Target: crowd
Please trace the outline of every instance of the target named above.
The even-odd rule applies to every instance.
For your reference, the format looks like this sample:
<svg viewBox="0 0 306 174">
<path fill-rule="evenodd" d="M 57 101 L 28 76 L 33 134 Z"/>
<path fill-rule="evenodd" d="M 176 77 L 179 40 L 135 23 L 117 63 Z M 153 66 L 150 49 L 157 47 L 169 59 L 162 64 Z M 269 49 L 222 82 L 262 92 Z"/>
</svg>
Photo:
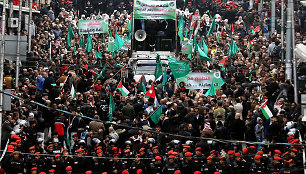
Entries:
<svg viewBox="0 0 306 174">
<path fill-rule="evenodd" d="M 146 98 L 137 81 L 134 80 L 130 63 L 131 53 L 122 51 L 114 53 L 108 51 L 109 33 L 91 35 L 94 47 L 88 52 L 84 47 L 89 35 L 78 35 L 78 19 L 105 19 L 109 21 L 109 30 L 112 36 L 118 35 L 126 37 L 129 33 L 128 24 L 133 8 L 133 0 L 69 1 L 51 0 L 50 4 L 40 6 L 40 14 L 34 17 L 31 26 L 31 52 L 29 56 L 36 61 L 35 66 L 21 68 L 20 80 L 15 89 L 15 64 L 5 68 L 4 88 L 13 90 L 11 94 L 19 97 L 12 97 L 11 111 L 3 111 L 2 136 L 1 144 L 5 154 L 1 161 L 0 173 L 16 174 L 21 173 L 33 174 L 40 173 L 120 173 L 124 174 L 143 173 L 185 174 L 198 173 L 304 173 L 303 152 L 306 124 L 302 121 L 301 106 L 294 102 L 293 83 L 289 80 L 285 80 L 285 68 L 281 58 L 281 36 L 280 5 L 277 1 L 277 30 L 270 36 L 270 24 L 271 16 L 269 3 L 265 3 L 262 11 L 258 11 L 258 1 L 252 4 L 248 2 L 198 1 L 177 1 L 177 8 L 188 13 L 184 17 L 187 30 L 190 26 L 190 16 L 196 14 L 202 17 L 196 38 L 199 43 L 201 38 L 205 39 L 211 61 L 203 61 L 192 55 L 179 54 L 179 60 L 189 60 L 192 72 L 211 72 L 219 70 L 225 83 L 213 96 L 204 96 L 205 91 L 187 90 L 184 83 L 176 84 L 170 68 L 166 73 L 167 83 L 163 91 L 162 80 L 144 82 L 147 90 L 154 84 L 157 99 L 162 108 L 162 113 L 156 125 L 149 116 L 158 108 L 154 103 L 154 98 Z M 305 29 L 305 8 L 296 2 L 295 7 L 296 43 L 306 44 Z M 235 40 L 239 51 L 221 67 L 218 63 L 228 56 L 231 39 Z M 211 22 L 209 15 L 216 16 L 216 31 L 222 33 L 218 42 L 215 33 L 207 35 Z M 273 115 L 270 119 L 264 117 L 260 107 L 265 100 Z M 128 90 L 129 94 L 126 98 L 116 89 L 121 79 Z M 110 97 L 112 95 L 115 105 L 112 122 L 108 121 Z M 69 24 L 75 33 L 69 47 L 67 39 Z M 128 75 L 124 77 L 116 73 L 126 65 Z M 306 86 L 299 88 L 299 93 L 305 93 Z M 101 59 L 96 56 L 96 51 L 101 52 Z M 72 87 L 76 91 L 75 96 L 71 93 Z M 253 32 L 258 25 L 261 30 Z M 28 31 L 23 29 L 23 34 L 27 35 Z M 248 45 L 250 39 L 253 46 Z"/>
</svg>

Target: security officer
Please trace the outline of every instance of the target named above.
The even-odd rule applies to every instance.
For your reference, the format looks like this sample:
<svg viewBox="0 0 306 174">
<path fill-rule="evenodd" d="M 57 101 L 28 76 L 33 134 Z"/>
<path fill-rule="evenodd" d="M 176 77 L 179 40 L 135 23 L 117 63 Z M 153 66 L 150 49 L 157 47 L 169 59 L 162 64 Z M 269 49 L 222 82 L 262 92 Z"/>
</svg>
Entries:
<svg viewBox="0 0 306 174">
<path fill-rule="evenodd" d="M 274 158 L 272 162 L 272 163 L 269 164 L 267 170 L 273 174 L 276 173 L 278 173 L 281 168 L 282 168 L 281 159 L 279 156 L 274 156 Z"/>
<path fill-rule="evenodd" d="M 235 173 L 244 173 L 250 168 L 247 166 L 247 162 L 243 159 L 242 160 L 241 155 L 238 151 L 236 154 L 235 152 L 235 161 L 233 163 L 233 167 L 232 165 L 234 172 Z"/>
<path fill-rule="evenodd" d="M 187 152 L 183 155 L 185 155 L 185 159 L 183 160 L 181 164 L 182 172 L 183 173 L 193 173 L 195 171 L 194 166 L 194 162 L 192 158 L 192 154 L 191 152 Z"/>
<path fill-rule="evenodd" d="M 163 167 L 162 158 L 160 156 L 156 156 L 155 158 L 155 162 L 151 163 L 150 166 L 151 173 L 155 174 L 156 173 L 162 173 Z"/>
<path fill-rule="evenodd" d="M 208 156 L 206 160 L 207 160 L 206 164 L 204 164 L 201 170 L 202 172 L 207 173 L 214 173 L 216 171 L 216 167 L 212 156 Z"/>
<path fill-rule="evenodd" d="M 222 174 L 228 174 L 233 173 L 232 168 L 226 161 L 226 158 L 224 157 L 220 157 L 219 164 L 218 163 L 217 168 L 216 170 Z"/>
<path fill-rule="evenodd" d="M 168 161 L 165 166 L 163 170 L 163 173 L 172 174 L 177 170 L 179 169 L 178 163 L 177 165 L 174 161 L 174 157 L 175 156 L 171 155 L 168 157 Z"/>
<path fill-rule="evenodd" d="M 193 157 L 195 165 L 195 170 L 199 171 L 201 170 L 201 166 L 203 165 L 205 161 L 204 160 L 204 156 L 201 151 L 201 147 L 197 147 L 195 150 L 195 155 Z"/>
<path fill-rule="evenodd" d="M 250 169 L 250 173 L 255 173 L 253 174 L 258 173 L 265 173 L 265 168 L 263 164 L 261 162 L 261 155 L 255 155 L 254 160 L 254 161 L 251 165 Z"/>
</svg>

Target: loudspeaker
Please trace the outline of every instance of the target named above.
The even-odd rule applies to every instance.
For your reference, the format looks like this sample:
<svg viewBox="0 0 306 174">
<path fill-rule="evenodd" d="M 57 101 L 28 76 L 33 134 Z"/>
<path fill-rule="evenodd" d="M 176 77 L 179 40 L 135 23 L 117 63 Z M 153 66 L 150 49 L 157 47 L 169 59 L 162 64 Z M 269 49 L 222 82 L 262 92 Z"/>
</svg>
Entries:
<svg viewBox="0 0 306 174">
<path fill-rule="evenodd" d="M 161 42 L 161 51 L 173 51 L 172 40 L 173 39 L 162 39 Z"/>
<path fill-rule="evenodd" d="M 143 30 L 137 30 L 135 33 L 135 39 L 140 42 L 145 40 L 146 38 L 146 32 Z"/>
</svg>

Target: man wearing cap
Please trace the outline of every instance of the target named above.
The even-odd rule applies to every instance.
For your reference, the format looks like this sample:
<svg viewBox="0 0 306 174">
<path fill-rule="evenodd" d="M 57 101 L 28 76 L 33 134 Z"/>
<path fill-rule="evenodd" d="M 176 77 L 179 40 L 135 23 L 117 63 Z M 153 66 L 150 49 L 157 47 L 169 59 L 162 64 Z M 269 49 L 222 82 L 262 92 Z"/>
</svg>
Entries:
<svg viewBox="0 0 306 174">
<path fill-rule="evenodd" d="M 261 155 L 255 155 L 254 160 L 255 161 L 251 164 L 250 168 L 250 172 L 253 173 L 264 173 L 266 172 L 265 167 L 262 163 L 261 160 L 262 156 L 261 158 Z"/>
<path fill-rule="evenodd" d="M 28 170 L 29 169 L 30 169 L 34 167 L 37 167 L 38 172 L 43 171 L 45 167 L 45 163 L 42 159 L 40 155 L 41 154 L 40 152 L 36 152 L 34 155 L 34 159 L 29 162 Z"/>
<path fill-rule="evenodd" d="M 163 165 L 162 161 L 162 157 L 160 156 L 156 156 L 155 158 L 155 162 L 150 163 L 150 173 L 155 173 L 153 174 L 158 173 L 162 173 Z"/>
<path fill-rule="evenodd" d="M 20 157 L 20 153 L 19 151 L 15 151 L 13 152 L 13 156 L 8 162 L 8 168 L 7 173 L 22 173 L 24 168 L 24 162 Z"/>
<path fill-rule="evenodd" d="M 203 166 L 201 170 L 202 171 L 205 173 L 214 173 L 216 170 L 216 165 L 214 161 L 212 156 L 208 156 L 206 160 L 207 160 L 205 164 Z"/>
<path fill-rule="evenodd" d="M 94 174 L 95 173 L 100 173 L 104 171 L 106 171 L 107 166 L 106 165 L 106 161 L 107 163 L 106 159 L 100 157 L 104 157 L 102 149 L 99 148 L 96 152 L 96 156 L 94 157 L 93 158 L 91 168 Z"/>
<path fill-rule="evenodd" d="M 72 172 L 72 167 L 71 166 L 67 166 L 66 169 L 66 174 L 71 174 Z"/>
<path fill-rule="evenodd" d="M 230 174 L 228 173 L 233 173 L 232 166 L 230 165 L 226 162 L 226 158 L 224 157 L 220 157 L 219 163 L 216 168 L 216 172 L 217 171 L 221 173 L 225 173 Z"/>
<path fill-rule="evenodd" d="M 62 160 L 61 161 L 61 156 L 62 155 L 58 154 L 56 155 L 55 156 L 53 161 L 52 159 L 52 162 L 50 164 L 49 169 L 54 169 L 56 173 L 64 173 L 64 164 Z"/>
<path fill-rule="evenodd" d="M 179 167 L 174 161 L 174 157 L 175 156 L 171 155 L 168 157 L 168 161 L 164 167 L 163 170 L 164 173 L 172 173 L 177 170 L 179 169 Z"/>
<path fill-rule="evenodd" d="M 182 162 L 181 165 L 182 173 L 193 173 L 195 171 L 194 167 L 194 163 L 192 157 L 192 153 L 190 152 L 185 152 L 184 154 L 185 158 Z"/>
<path fill-rule="evenodd" d="M 272 173 L 278 173 L 278 171 L 282 168 L 281 157 L 277 156 L 274 156 L 273 161 L 269 164 L 268 165 L 267 170 Z"/>
<path fill-rule="evenodd" d="M 140 158 L 140 154 L 136 154 L 135 157 L 136 159 L 135 160 L 131 165 L 131 173 L 137 173 L 135 172 L 139 169 L 142 169 L 143 173 L 146 173 L 147 169 L 147 168 L 143 162 L 142 162 Z"/>
<path fill-rule="evenodd" d="M 296 167 L 295 166 L 293 159 L 289 159 L 291 160 L 284 160 L 284 162 L 283 166 L 279 171 L 279 173 L 294 173 L 294 174 L 298 173 L 298 171 Z"/>
<path fill-rule="evenodd" d="M 89 167 L 87 159 L 84 156 L 84 149 L 78 149 L 75 151 L 76 155 L 73 160 L 73 172 L 76 173 L 84 173 L 88 168 Z"/>
<path fill-rule="evenodd" d="M 73 141 L 74 143 L 72 147 L 71 146 L 71 151 L 73 155 L 75 152 L 79 147 L 79 141 L 78 134 L 76 133 L 72 135 Z"/>
<path fill-rule="evenodd" d="M 66 168 L 68 166 L 72 166 L 73 165 L 73 161 L 72 157 L 69 156 L 69 150 L 68 149 L 64 149 L 62 153 L 63 155 L 61 156 L 63 156 L 62 160 L 63 158 L 64 168 Z"/>
<path fill-rule="evenodd" d="M 195 165 L 195 169 L 198 171 L 202 170 L 201 169 L 201 167 L 204 163 L 204 156 L 201 151 L 201 147 L 197 147 L 195 150 L 195 155 L 193 157 Z"/>
<path fill-rule="evenodd" d="M 250 168 L 248 167 L 250 166 L 248 166 L 246 161 L 243 158 L 242 160 L 241 154 L 242 153 L 238 152 L 236 153 L 235 154 L 235 159 L 232 165 L 234 173 L 242 173 Z"/>
<path fill-rule="evenodd" d="M 131 150 L 129 149 L 125 149 L 124 152 L 123 158 L 127 158 L 127 159 L 123 159 L 121 160 L 122 164 L 122 169 L 125 170 L 130 168 L 131 164 L 133 161 L 134 160 L 129 160 L 128 158 L 131 158 Z"/>
</svg>

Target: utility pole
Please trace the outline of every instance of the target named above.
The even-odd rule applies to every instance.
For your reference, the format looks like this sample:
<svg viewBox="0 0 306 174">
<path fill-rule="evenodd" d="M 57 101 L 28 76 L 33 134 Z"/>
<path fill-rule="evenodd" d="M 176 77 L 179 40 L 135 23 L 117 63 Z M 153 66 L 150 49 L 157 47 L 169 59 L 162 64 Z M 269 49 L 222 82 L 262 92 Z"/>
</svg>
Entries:
<svg viewBox="0 0 306 174">
<path fill-rule="evenodd" d="M 3 75 L 5 52 L 5 39 L 6 21 L 6 0 L 3 0 L 3 6 L 2 17 L 1 34 L 1 39 L 2 43 L 1 48 L 0 68 L 0 92 L 4 91 L 3 90 L 3 83 L 4 73 Z M 1 149 L 2 137 L 2 121 L 3 99 L 3 93 L 0 93 L 0 147 Z"/>
<path fill-rule="evenodd" d="M 297 82 L 297 72 L 295 50 L 295 32 L 294 15 L 294 5 L 293 3 L 289 4 L 291 5 L 292 12 L 291 16 L 292 14 L 292 25 L 291 23 L 292 31 L 292 50 L 293 58 L 292 56 L 293 68 L 293 73 L 294 89 L 294 100 L 297 105 L 298 103 L 298 99 Z"/>
<path fill-rule="evenodd" d="M 29 14 L 28 29 L 28 53 L 32 52 L 31 51 L 31 37 L 32 33 L 31 35 L 31 29 L 30 31 L 31 27 L 32 15 L 32 0 L 29 0 Z"/>
<path fill-rule="evenodd" d="M 284 0 L 281 0 L 281 63 L 284 63 L 284 26 L 285 28 L 284 21 Z"/>
<path fill-rule="evenodd" d="M 16 55 L 17 53 L 16 60 L 16 71 L 15 86 L 17 89 L 18 85 L 19 79 L 20 58 L 20 48 L 21 32 L 21 27 L 22 11 L 22 0 L 19 0 L 19 8 L 18 25 L 17 42 Z"/>
<path fill-rule="evenodd" d="M 275 15 L 275 5 L 276 1 L 275 3 L 276 0 L 272 0 L 271 3 L 271 38 L 275 30 L 275 18 L 276 20 Z"/>
<path fill-rule="evenodd" d="M 287 26 L 286 37 L 286 65 L 285 63 L 286 69 L 285 73 L 286 75 L 286 79 L 288 80 L 292 80 L 292 52 L 291 48 L 292 42 L 292 18 L 293 20 L 292 16 L 293 12 L 292 14 L 293 8 L 292 10 L 293 4 L 293 0 L 288 0 L 287 13 L 287 21 L 286 28 Z"/>
</svg>

